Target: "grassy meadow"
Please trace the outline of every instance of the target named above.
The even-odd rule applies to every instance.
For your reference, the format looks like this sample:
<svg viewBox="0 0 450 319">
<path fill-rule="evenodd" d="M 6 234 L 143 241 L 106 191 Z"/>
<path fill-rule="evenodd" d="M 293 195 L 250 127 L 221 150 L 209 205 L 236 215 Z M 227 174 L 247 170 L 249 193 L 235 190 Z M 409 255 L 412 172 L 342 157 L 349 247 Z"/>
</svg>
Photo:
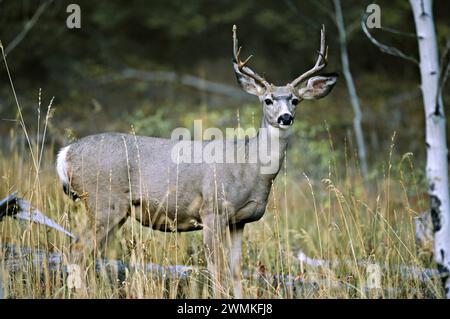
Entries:
<svg viewBox="0 0 450 319">
<path fill-rule="evenodd" d="M 407 266 L 419 271 L 433 266 L 431 244 L 416 245 L 414 232 L 414 218 L 427 209 L 427 201 L 423 192 L 421 168 L 416 168 L 412 153 L 399 154 L 396 149 L 396 135 L 392 134 L 391 145 L 368 181 L 364 182 L 359 172 L 356 151 L 344 141 L 342 149 L 335 149 L 332 130 L 325 123 L 312 129 L 300 120 L 296 125 L 285 163 L 274 184 L 266 213 L 261 220 L 247 225 L 243 247 L 243 276 L 244 298 L 440 298 L 440 281 L 429 277 L 422 280 L 404 275 L 403 267 Z M 82 289 L 70 289 L 67 284 L 67 274 L 49 271 L 46 267 L 34 267 L 32 261 L 26 259 L 16 271 L 10 272 L 3 262 L 4 296 L 15 298 L 209 298 L 213 289 L 218 289 L 226 296 L 232 297 L 225 281 L 222 287 L 209 287 L 204 270 L 205 263 L 201 231 L 186 233 L 164 233 L 146 228 L 130 218 L 108 243 L 105 254 L 109 259 L 118 259 L 130 264 L 186 265 L 196 269 L 185 279 L 156 276 L 142 271 L 130 271 L 118 282 L 110 278 L 105 271 L 95 272 L 94 256 L 87 258 L 81 268 Z M 73 233 L 78 234 L 87 217 L 84 206 L 80 201 L 73 202 L 64 195 L 55 170 L 56 147 L 49 137 L 46 144 L 32 136 L 44 136 L 51 124 L 51 109 L 47 116 L 39 115 L 35 125 L 40 134 L 25 133 L 26 125 L 19 125 L 10 131 L 9 144 L 0 151 L 0 198 L 16 191 L 41 211 Z M 41 249 L 62 254 L 66 262 L 70 256 L 70 237 L 38 225 L 20 222 L 6 217 L 0 224 L 0 243 Z M 245 112 L 235 113 L 235 124 L 244 127 L 255 124 L 255 106 L 249 106 Z M 370 263 L 379 265 L 381 272 L 381 289 L 371 289 L 367 282 Z M 186 124 L 195 116 L 205 118 L 208 125 L 220 125 L 220 111 L 206 114 L 196 113 L 184 116 Z M 320 266 L 312 266 L 297 258 L 300 251 L 310 258 L 326 260 L 331 262 Z M 320 142 L 308 140 L 311 134 L 323 134 Z M 137 122 L 134 127 L 138 132 L 147 125 Z M 153 121 L 150 116 L 142 121 Z M 315 172 L 310 176 L 307 169 Z M 273 278 L 285 278 L 277 281 Z"/>
</svg>

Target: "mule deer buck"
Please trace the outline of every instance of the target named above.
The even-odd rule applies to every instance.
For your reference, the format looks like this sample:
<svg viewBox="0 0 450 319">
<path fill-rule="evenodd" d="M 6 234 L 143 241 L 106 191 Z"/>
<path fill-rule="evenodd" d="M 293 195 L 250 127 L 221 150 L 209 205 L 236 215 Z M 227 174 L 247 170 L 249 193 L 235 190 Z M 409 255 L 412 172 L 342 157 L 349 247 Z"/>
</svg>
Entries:
<svg viewBox="0 0 450 319">
<path fill-rule="evenodd" d="M 217 144 L 226 151 L 239 145 L 244 145 L 247 158 L 253 146 L 268 138 L 277 137 L 278 147 L 270 156 L 278 165 L 276 171 L 263 173 L 261 169 L 262 163 L 259 159 L 252 163 L 180 163 L 173 159 L 171 152 L 178 142 L 174 140 L 114 133 L 106 133 L 85 137 L 61 149 L 57 158 L 57 171 L 66 193 L 83 201 L 91 217 L 89 226 L 93 228 L 83 232 L 83 238 L 78 240 L 86 253 L 94 249 L 107 238 L 109 232 L 120 225 L 132 214 L 142 224 L 157 230 L 182 232 L 202 229 L 209 272 L 217 279 L 220 273 L 219 248 L 222 235 L 228 229 L 229 264 L 233 281 L 234 297 L 241 298 L 241 249 L 244 227 L 247 223 L 259 220 L 264 214 L 272 183 L 277 175 L 284 158 L 290 130 L 294 120 L 297 105 L 301 100 L 318 99 L 329 94 L 338 79 L 336 74 L 317 75 L 327 65 L 327 50 L 324 26 L 321 31 L 320 49 L 316 63 L 312 68 L 285 86 L 274 86 L 247 66 L 250 57 L 242 62 L 236 36 L 236 26 L 233 26 L 233 67 L 239 84 L 243 90 L 258 97 L 262 105 L 263 113 L 261 126 L 257 135 L 240 144 L 234 140 L 190 141 L 194 147 L 199 145 L 203 147 Z"/>
</svg>

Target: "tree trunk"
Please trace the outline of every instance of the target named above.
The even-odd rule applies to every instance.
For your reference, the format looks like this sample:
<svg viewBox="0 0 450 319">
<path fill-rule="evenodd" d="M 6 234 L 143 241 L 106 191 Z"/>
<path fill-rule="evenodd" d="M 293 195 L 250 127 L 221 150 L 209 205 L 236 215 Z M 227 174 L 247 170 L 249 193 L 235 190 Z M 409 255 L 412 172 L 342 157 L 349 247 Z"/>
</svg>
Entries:
<svg viewBox="0 0 450 319">
<path fill-rule="evenodd" d="M 448 153 L 446 139 L 446 133 L 444 109 L 442 97 L 438 93 L 440 71 L 439 66 L 437 43 L 432 8 L 432 0 L 409 0 L 414 16 L 420 56 L 421 87 L 425 111 L 426 127 L 426 138 L 427 156 L 426 171 L 430 204 L 430 210 L 434 234 L 434 251 L 436 263 L 441 277 L 446 297 L 450 299 L 450 281 L 449 277 L 450 263 L 450 218 L 448 176 Z"/>
<path fill-rule="evenodd" d="M 362 114 L 358 96 L 350 69 L 347 47 L 347 38 L 341 4 L 340 0 L 334 0 L 336 22 L 338 29 L 339 35 L 340 51 L 342 68 L 345 78 L 354 114 L 354 118 L 353 122 L 357 145 L 360 165 L 363 177 L 367 181 L 368 170 L 364 137 L 361 124 L 362 118 Z"/>
</svg>

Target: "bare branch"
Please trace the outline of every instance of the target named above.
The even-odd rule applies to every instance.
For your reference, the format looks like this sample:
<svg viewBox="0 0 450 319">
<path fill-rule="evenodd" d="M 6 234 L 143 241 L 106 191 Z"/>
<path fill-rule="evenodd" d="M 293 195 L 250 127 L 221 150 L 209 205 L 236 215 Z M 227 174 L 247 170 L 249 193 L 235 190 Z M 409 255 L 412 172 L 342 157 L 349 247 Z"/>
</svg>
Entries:
<svg viewBox="0 0 450 319">
<path fill-rule="evenodd" d="M 5 49 L 5 56 L 7 56 L 13 49 L 17 47 L 22 40 L 23 40 L 39 19 L 42 14 L 45 10 L 54 0 L 48 0 L 45 2 L 41 3 L 37 10 L 35 12 L 31 19 L 25 23 L 24 27 L 20 33 L 15 37 Z"/>
<path fill-rule="evenodd" d="M 446 82 L 448 79 L 450 71 L 450 39 L 448 39 L 444 52 L 441 58 L 438 84 L 438 88 L 436 92 L 436 101 L 434 114 L 437 115 L 441 114 L 443 106 L 443 101 L 442 92 Z M 449 61 L 445 61 L 447 60 L 447 57 Z"/>
<path fill-rule="evenodd" d="M 437 100 L 438 102 L 440 96 L 442 96 L 442 92 L 445 85 L 449 77 L 450 73 L 450 38 L 448 38 L 447 41 L 446 46 L 442 55 L 441 62 L 440 61 L 441 68 L 440 73 L 439 86 L 437 94 Z"/>
<path fill-rule="evenodd" d="M 163 82 L 180 84 L 213 94 L 221 95 L 236 99 L 252 101 L 253 99 L 247 94 L 231 86 L 221 83 L 215 82 L 187 74 L 181 74 L 171 71 L 148 71 L 131 68 L 127 68 L 113 75 L 107 75 L 100 77 L 97 81 L 101 84 L 106 84 L 117 81 L 129 79 L 134 79 L 151 82 Z"/>
<path fill-rule="evenodd" d="M 6 216 L 10 216 L 16 219 L 24 221 L 28 221 L 34 223 L 45 225 L 58 231 L 63 233 L 72 238 L 76 237 L 57 223 L 35 208 L 27 201 L 25 199 L 17 197 L 16 192 L 15 192 L 0 200 L 0 222 Z"/>
<path fill-rule="evenodd" d="M 364 32 L 370 41 L 381 50 L 381 51 L 390 55 L 405 59 L 406 60 L 413 63 L 419 67 L 419 63 L 417 59 L 413 57 L 407 55 L 398 49 L 394 47 L 386 45 L 381 43 L 372 36 L 369 31 L 367 27 L 366 22 L 368 16 L 367 13 L 363 15 L 362 16 L 361 21 L 361 25 Z"/>
<path fill-rule="evenodd" d="M 397 35 L 413 38 L 417 39 L 417 35 L 413 33 L 401 31 L 392 28 L 386 27 L 381 27 L 380 30 Z"/>
</svg>

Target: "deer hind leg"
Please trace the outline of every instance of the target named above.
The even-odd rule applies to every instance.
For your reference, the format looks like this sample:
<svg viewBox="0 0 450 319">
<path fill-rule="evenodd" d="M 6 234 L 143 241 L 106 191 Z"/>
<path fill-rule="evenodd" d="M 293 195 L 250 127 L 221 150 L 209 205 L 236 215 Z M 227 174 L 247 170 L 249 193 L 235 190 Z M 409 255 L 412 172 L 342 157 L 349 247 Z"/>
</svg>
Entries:
<svg viewBox="0 0 450 319">
<path fill-rule="evenodd" d="M 80 262 L 83 257 L 87 257 L 91 253 L 96 252 L 101 248 L 106 248 L 105 246 L 112 234 L 111 230 L 118 228 L 126 221 L 130 208 L 128 197 L 111 196 L 115 201 L 102 201 L 100 197 L 91 196 L 89 194 L 83 199 L 88 213 L 88 221 L 85 227 L 81 230 L 80 235 L 75 242 L 73 254 L 76 262 Z M 102 255 L 104 251 L 101 249 L 100 254 Z"/>
</svg>

